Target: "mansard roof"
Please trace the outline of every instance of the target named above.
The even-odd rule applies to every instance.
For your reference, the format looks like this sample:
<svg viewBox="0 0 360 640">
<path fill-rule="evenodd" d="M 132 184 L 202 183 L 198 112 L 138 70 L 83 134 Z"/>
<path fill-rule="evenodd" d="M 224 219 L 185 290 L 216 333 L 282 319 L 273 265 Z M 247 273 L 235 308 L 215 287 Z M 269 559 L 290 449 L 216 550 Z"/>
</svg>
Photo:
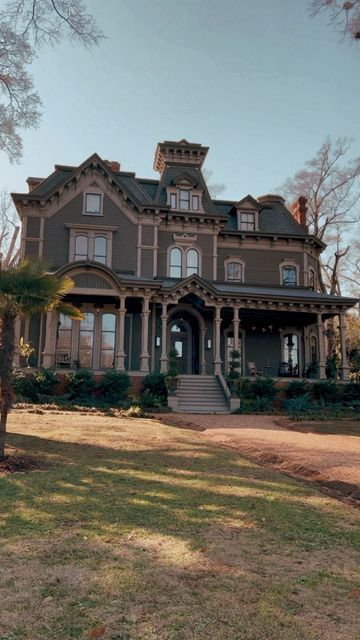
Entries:
<svg viewBox="0 0 360 640">
<path fill-rule="evenodd" d="M 279 196 L 269 195 L 256 199 L 252 196 L 248 195 L 237 201 L 224 200 L 211 198 L 201 170 L 201 165 L 209 148 L 183 140 L 176 142 L 166 141 L 158 145 L 158 154 L 162 154 L 162 167 L 160 179 L 138 178 L 135 173 L 117 170 L 116 163 L 108 162 L 95 153 L 78 166 L 55 165 L 55 170 L 45 180 L 34 179 L 30 186 L 35 186 L 29 193 L 12 194 L 15 203 L 19 203 L 18 209 L 21 216 L 21 206 L 29 201 L 40 201 L 49 200 L 61 193 L 69 184 L 78 182 L 87 172 L 92 171 L 108 182 L 114 193 L 118 192 L 131 206 L 136 211 L 141 212 L 145 210 L 160 210 L 166 213 L 169 209 L 167 194 L 167 188 L 175 185 L 184 180 L 203 192 L 202 204 L 203 210 L 191 214 L 199 217 L 204 216 L 208 218 L 221 219 L 224 226 L 221 232 L 226 233 L 254 235 L 259 234 L 285 235 L 290 237 L 309 238 L 307 230 L 299 224 L 285 205 L 284 199 Z M 237 210 L 253 208 L 258 212 L 258 228 L 255 232 L 238 230 Z M 325 246 L 321 241 L 316 241 L 319 247 Z M 189 160 L 182 154 L 188 152 Z"/>
</svg>

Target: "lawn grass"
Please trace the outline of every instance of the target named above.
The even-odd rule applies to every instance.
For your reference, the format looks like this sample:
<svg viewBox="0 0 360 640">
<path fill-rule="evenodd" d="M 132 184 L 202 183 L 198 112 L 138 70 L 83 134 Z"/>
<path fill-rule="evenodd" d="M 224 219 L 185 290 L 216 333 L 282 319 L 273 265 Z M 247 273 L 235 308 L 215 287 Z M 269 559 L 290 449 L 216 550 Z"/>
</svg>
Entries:
<svg viewBox="0 0 360 640">
<path fill-rule="evenodd" d="M 358 619 L 359 513 L 353 508 L 319 493 L 309 486 L 239 458 L 236 452 L 207 443 L 199 433 L 170 427 L 153 420 L 129 420 L 77 414 L 39 415 L 14 412 L 11 417 L 9 443 L 21 453 L 38 457 L 45 470 L 0 477 L 1 514 L 0 640 L 64 640 L 97 637 L 109 640 L 356 640 Z"/>
</svg>

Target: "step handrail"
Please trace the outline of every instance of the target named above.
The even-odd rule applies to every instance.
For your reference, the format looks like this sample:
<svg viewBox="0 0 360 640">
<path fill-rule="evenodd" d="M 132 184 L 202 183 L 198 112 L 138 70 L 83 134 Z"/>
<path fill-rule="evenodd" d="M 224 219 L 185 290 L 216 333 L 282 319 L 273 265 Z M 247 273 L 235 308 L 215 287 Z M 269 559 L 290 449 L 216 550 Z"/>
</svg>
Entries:
<svg viewBox="0 0 360 640">
<path fill-rule="evenodd" d="M 220 372 L 216 374 L 216 376 L 219 382 L 223 392 L 227 400 L 230 400 L 231 396 L 231 394 L 230 390 L 222 373 L 223 372 Z"/>
</svg>

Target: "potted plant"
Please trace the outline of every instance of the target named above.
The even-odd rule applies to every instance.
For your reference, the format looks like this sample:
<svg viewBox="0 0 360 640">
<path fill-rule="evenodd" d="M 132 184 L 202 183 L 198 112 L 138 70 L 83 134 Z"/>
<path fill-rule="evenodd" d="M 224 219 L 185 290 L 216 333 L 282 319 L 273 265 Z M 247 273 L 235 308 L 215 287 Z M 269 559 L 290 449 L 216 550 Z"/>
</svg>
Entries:
<svg viewBox="0 0 360 640">
<path fill-rule="evenodd" d="M 21 356 L 25 358 L 27 368 L 30 368 L 30 360 L 31 356 L 35 353 L 35 349 L 32 347 L 30 342 L 25 342 L 24 337 L 20 337 L 19 345 L 19 349 Z"/>
</svg>

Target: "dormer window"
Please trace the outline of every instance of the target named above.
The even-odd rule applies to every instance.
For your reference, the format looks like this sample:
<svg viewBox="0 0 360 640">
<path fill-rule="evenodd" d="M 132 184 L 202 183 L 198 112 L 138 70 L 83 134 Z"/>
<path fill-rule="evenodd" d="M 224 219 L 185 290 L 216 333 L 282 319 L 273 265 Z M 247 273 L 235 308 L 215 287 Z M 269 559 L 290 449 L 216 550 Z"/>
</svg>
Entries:
<svg viewBox="0 0 360 640">
<path fill-rule="evenodd" d="M 180 209 L 183 210 L 189 210 L 190 208 L 190 190 L 186 189 L 180 189 L 179 192 L 179 197 Z"/>
<path fill-rule="evenodd" d="M 251 212 L 247 212 L 241 211 L 239 213 L 239 230 L 248 231 L 254 231 L 255 229 L 255 213 Z"/>
<path fill-rule="evenodd" d="M 167 187 L 167 202 L 172 210 L 202 212 L 202 200 L 203 190 L 199 188 L 198 182 L 190 176 L 184 176 L 174 183 Z"/>
</svg>

